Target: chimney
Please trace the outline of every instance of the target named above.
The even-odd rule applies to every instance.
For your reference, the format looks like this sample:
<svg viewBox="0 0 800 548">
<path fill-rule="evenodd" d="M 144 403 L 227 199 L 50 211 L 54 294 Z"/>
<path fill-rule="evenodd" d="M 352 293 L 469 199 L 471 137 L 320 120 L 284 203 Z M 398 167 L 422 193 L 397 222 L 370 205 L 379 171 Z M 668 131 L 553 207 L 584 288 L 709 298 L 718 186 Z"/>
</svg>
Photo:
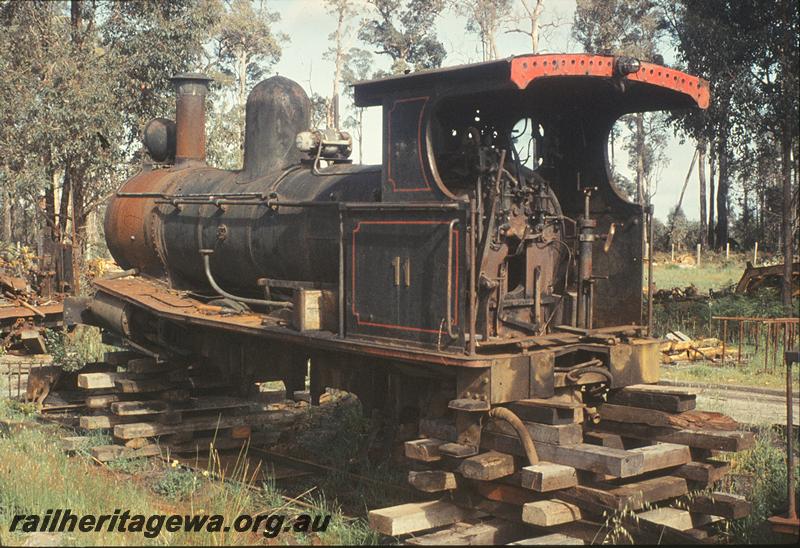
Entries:
<svg viewBox="0 0 800 548">
<path fill-rule="evenodd" d="M 175 162 L 176 166 L 184 166 L 196 163 L 205 163 L 205 99 L 208 89 L 208 85 L 213 79 L 199 73 L 181 73 L 170 79 L 175 86 L 177 96 L 176 113 L 176 143 Z"/>
</svg>

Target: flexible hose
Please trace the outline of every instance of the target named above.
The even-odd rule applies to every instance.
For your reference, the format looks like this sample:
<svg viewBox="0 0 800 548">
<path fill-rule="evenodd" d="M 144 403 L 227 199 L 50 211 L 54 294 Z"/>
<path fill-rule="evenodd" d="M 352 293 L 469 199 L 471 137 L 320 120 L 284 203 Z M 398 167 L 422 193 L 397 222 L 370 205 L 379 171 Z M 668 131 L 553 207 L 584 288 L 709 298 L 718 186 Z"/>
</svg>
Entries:
<svg viewBox="0 0 800 548">
<path fill-rule="evenodd" d="M 517 433 L 525 451 L 528 460 L 531 465 L 537 464 L 539 460 L 535 446 L 529 432 L 519 417 L 506 408 L 500 407 L 494 407 L 487 414 L 492 418 L 505 421 L 513 427 Z"/>
<path fill-rule="evenodd" d="M 213 277 L 210 267 L 210 255 L 214 252 L 207 249 L 201 249 L 200 252 L 203 258 L 204 268 L 207 279 L 212 288 L 221 296 L 237 302 L 248 304 L 263 306 L 274 306 L 288 308 L 292 308 L 292 303 L 286 302 L 247 298 L 234 295 L 223 290 L 217 283 Z"/>
</svg>

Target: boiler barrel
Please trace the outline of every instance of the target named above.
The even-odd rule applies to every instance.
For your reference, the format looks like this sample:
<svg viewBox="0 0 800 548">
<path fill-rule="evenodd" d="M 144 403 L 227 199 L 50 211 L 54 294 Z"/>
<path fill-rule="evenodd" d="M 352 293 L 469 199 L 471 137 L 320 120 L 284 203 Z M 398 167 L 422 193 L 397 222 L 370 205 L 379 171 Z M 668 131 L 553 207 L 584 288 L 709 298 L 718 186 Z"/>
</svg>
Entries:
<svg viewBox="0 0 800 548">
<path fill-rule="evenodd" d="M 330 203 L 325 207 L 280 207 L 276 210 L 265 205 L 203 204 L 156 205 L 152 198 L 115 197 L 109 207 L 106 222 L 106 235 L 112 255 L 123 268 L 137 267 L 150 274 L 168 274 L 173 286 L 180 289 L 208 289 L 200 249 L 214 250 L 210 260 L 213 277 L 225 290 L 245 294 L 258 294 L 257 279 L 262 278 L 299 281 L 335 283 L 338 279 L 339 211 L 336 202 L 376 202 L 380 197 L 380 167 L 335 166 L 324 171 L 332 175 L 314 175 L 309 168 L 299 166 L 283 174 L 242 182 L 242 174 L 209 168 L 194 168 L 165 172 L 161 191 L 171 195 L 223 195 L 237 193 L 257 193 L 266 196 L 276 192 L 279 201 Z M 147 234 L 146 241 L 137 241 L 134 235 Z M 161 268 L 151 268 L 157 256 Z M 120 216 L 126 216 L 128 222 L 121 222 Z M 136 183 L 136 176 L 126 186 Z"/>
</svg>

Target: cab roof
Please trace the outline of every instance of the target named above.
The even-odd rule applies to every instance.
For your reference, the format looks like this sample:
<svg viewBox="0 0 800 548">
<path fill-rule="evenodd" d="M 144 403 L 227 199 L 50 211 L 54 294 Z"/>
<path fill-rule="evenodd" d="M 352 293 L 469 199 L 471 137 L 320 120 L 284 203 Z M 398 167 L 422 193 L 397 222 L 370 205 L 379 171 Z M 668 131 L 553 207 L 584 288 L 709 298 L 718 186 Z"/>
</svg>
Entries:
<svg viewBox="0 0 800 548">
<path fill-rule="evenodd" d="M 587 81 L 617 81 L 623 91 L 627 84 L 642 91 L 652 88 L 665 108 L 683 108 L 692 107 L 707 108 L 710 96 L 708 83 L 702 79 L 662 65 L 643 62 L 630 58 L 587 54 L 545 54 L 514 56 L 499 60 L 427 70 L 356 83 L 354 87 L 355 104 L 360 107 L 383 105 L 384 98 L 421 93 L 428 95 L 453 96 L 505 90 L 524 90 L 538 81 L 566 77 L 563 84 L 568 85 L 576 80 Z"/>
</svg>

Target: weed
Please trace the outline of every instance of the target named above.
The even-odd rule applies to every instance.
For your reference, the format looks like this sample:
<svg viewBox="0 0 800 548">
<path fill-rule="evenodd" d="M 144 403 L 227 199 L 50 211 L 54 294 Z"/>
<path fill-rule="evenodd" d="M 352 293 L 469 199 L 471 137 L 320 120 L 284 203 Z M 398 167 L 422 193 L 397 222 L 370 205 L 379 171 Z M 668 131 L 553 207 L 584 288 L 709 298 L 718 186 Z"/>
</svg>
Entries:
<svg viewBox="0 0 800 548">
<path fill-rule="evenodd" d="M 363 415 L 360 403 L 354 400 L 317 408 L 312 408 L 308 423 L 297 435 L 297 442 L 302 448 L 324 464 L 349 467 L 361 467 L 368 462 L 367 455 L 370 443 L 374 438 L 378 427 L 376 423 Z"/>
<path fill-rule="evenodd" d="M 169 468 L 161 479 L 156 482 L 153 487 L 154 492 L 171 500 L 181 500 L 187 498 L 195 492 L 198 486 L 198 479 L 195 474 L 190 471 L 177 468 Z"/>
<path fill-rule="evenodd" d="M 273 477 L 269 477 L 264 481 L 262 482 L 261 491 L 259 494 L 259 502 L 268 509 L 273 509 L 281 507 L 284 503 L 283 493 L 278 488 L 275 480 Z"/>
<path fill-rule="evenodd" d="M 726 523 L 725 530 L 735 544 L 773 544 L 781 542 L 781 538 L 773 533 L 767 518 L 785 511 L 787 487 L 785 433 L 776 427 L 768 427 L 756 430 L 755 445 L 753 449 L 728 456 L 732 466 L 731 473 L 723 480 L 721 491 L 743 495 L 752 503 L 752 510 L 749 516 L 742 519 Z M 800 487 L 800 473 L 795 471 L 796 484 Z"/>
<path fill-rule="evenodd" d="M 87 363 L 101 361 L 106 351 L 116 350 L 116 348 L 102 343 L 100 329 L 87 326 L 78 326 L 73 332 L 68 334 L 64 331 L 47 329 L 44 335 L 47 347 L 53 358 L 53 363 L 66 371 L 78 370 Z"/>
<path fill-rule="evenodd" d="M 151 465 L 149 460 L 146 458 L 123 458 L 110 461 L 107 465 L 109 469 L 131 475 L 138 474 L 150 469 Z"/>
<path fill-rule="evenodd" d="M 370 528 L 366 520 L 360 518 L 352 519 L 345 516 L 340 505 L 334 501 L 328 501 L 324 494 L 319 493 L 311 497 L 309 501 L 312 506 L 317 509 L 317 515 L 331 516 L 330 520 L 324 530 L 316 533 L 321 543 L 325 545 L 373 545 L 379 543 L 380 535 Z"/>
<path fill-rule="evenodd" d="M 632 520 L 639 521 L 636 513 L 627 506 L 621 510 L 610 512 L 606 511 L 602 512 L 605 519 L 604 527 L 608 532 L 602 542 L 602 544 L 607 544 L 618 545 L 623 543 L 628 544 L 635 544 L 634 538 L 625 525 L 626 521 Z"/>
<path fill-rule="evenodd" d="M 80 438 L 79 443 L 75 449 L 76 454 L 86 457 L 91 457 L 91 449 L 98 446 L 113 444 L 113 438 L 108 434 L 102 433 L 102 431 L 88 431 L 90 432 Z"/>
</svg>

